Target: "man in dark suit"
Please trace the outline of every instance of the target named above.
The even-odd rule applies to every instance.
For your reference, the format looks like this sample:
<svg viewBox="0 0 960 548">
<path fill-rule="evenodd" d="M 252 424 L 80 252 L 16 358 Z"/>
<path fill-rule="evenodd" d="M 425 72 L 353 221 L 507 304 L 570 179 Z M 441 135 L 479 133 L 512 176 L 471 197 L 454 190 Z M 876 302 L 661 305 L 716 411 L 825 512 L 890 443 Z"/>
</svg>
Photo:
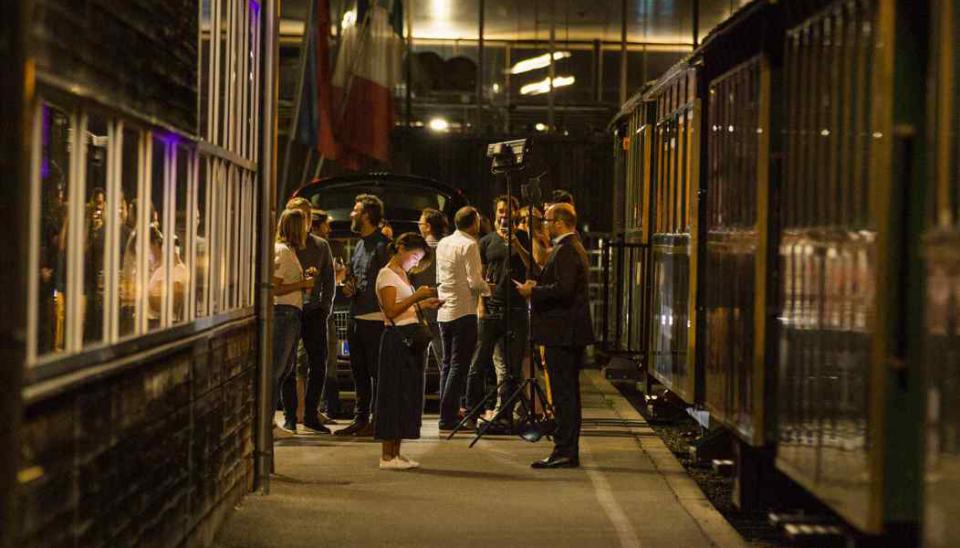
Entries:
<svg viewBox="0 0 960 548">
<path fill-rule="evenodd" d="M 518 293 L 531 300 L 533 308 L 532 335 L 535 342 L 545 347 L 545 356 L 557 425 L 554 435 L 555 448 L 550 456 L 532 464 L 532 468 L 571 468 L 579 466 L 579 437 L 581 425 L 581 410 L 579 372 L 583 364 L 585 347 L 594 342 L 589 306 L 588 284 L 589 266 L 587 255 L 576 232 L 577 216 L 572 204 L 558 203 L 546 210 L 543 222 L 553 243 L 553 249 L 546 262 L 538 281 L 529 280 L 523 284 L 518 284 Z"/>
</svg>

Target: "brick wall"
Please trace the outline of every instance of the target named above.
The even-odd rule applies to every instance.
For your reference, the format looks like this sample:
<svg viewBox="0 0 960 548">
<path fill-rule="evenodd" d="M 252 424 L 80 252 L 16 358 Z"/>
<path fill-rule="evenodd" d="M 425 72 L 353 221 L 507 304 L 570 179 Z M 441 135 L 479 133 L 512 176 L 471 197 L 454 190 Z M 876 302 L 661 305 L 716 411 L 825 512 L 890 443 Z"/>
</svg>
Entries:
<svg viewBox="0 0 960 548">
<path fill-rule="evenodd" d="M 20 489 L 18 494 L 21 521 L 19 546 L 175 546 L 185 544 L 208 545 L 223 516 L 252 485 L 255 408 L 256 329 L 253 321 L 216 335 L 201 338 L 162 356 L 127 368 L 114 375 L 78 386 L 53 398 L 32 404 L 25 409 L 21 435 Z"/>
</svg>

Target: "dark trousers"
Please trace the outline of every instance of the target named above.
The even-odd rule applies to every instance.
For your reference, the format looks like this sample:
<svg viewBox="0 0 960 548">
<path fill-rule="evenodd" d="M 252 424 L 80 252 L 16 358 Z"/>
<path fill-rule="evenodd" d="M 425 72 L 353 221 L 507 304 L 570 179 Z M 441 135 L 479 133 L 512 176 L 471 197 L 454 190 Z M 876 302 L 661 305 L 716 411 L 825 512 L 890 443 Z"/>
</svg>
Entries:
<svg viewBox="0 0 960 548">
<path fill-rule="evenodd" d="M 338 338 L 335 321 L 332 313 L 328 318 L 327 323 L 327 363 L 326 376 L 322 391 L 321 399 L 324 401 L 326 414 L 330 417 L 334 417 L 340 415 L 340 405 L 338 379 Z"/>
<path fill-rule="evenodd" d="M 382 321 L 376 320 L 351 320 L 348 330 L 348 340 L 352 373 L 354 379 L 356 395 L 355 420 L 364 423 L 369 421 L 372 400 L 376 392 L 380 340 L 385 327 Z"/>
<path fill-rule="evenodd" d="M 469 408 L 473 408 L 485 397 L 484 384 L 488 372 L 494 369 L 493 359 L 495 350 L 499 348 L 502 359 L 505 363 L 502 371 L 497 371 L 496 380 L 500 387 L 498 395 L 500 404 L 506 401 L 516 388 L 522 373 L 522 360 L 526 344 L 527 324 L 527 310 L 513 310 L 510 319 L 511 324 L 509 341 L 506 319 L 501 316 L 486 317 L 480 320 L 478 342 L 470 367 L 467 379 L 467 400 Z M 503 417 L 509 420 L 512 416 L 512 409 Z"/>
<path fill-rule="evenodd" d="M 476 315 L 468 315 L 449 322 L 439 322 L 443 348 L 443 359 L 441 373 L 445 380 L 440 403 L 440 424 L 445 425 L 454 425 L 460 421 L 458 417 L 461 399 L 464 395 L 467 375 L 471 359 L 476 347 L 478 331 Z"/>
<path fill-rule="evenodd" d="M 326 315 L 322 309 L 305 310 L 301 317 L 301 325 L 300 336 L 307 354 L 307 359 L 304 424 L 315 424 L 319 422 L 317 414 L 320 396 L 324 384 L 326 372 L 327 344 L 327 334 Z M 298 401 L 296 389 L 296 375 L 289 375 L 284 381 L 282 391 L 282 399 L 286 421 L 296 422 L 296 412 Z"/>
<path fill-rule="evenodd" d="M 545 346 L 546 367 L 548 372 L 553 405 L 556 421 L 556 430 L 554 434 L 555 448 L 553 454 L 561 457 L 579 458 L 579 439 L 582 419 L 579 374 L 583 364 L 584 347 Z"/>
</svg>

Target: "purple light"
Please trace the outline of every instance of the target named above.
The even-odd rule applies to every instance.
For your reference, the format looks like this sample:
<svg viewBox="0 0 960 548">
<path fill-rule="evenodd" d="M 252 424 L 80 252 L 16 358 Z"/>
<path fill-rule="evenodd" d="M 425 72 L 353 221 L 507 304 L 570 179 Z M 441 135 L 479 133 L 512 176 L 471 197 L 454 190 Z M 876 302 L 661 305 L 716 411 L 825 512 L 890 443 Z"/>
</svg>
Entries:
<svg viewBox="0 0 960 548">
<path fill-rule="evenodd" d="M 156 138 L 165 144 L 170 145 L 176 145 L 182 141 L 182 137 L 176 133 L 168 131 L 159 131 L 155 133 Z"/>
<path fill-rule="evenodd" d="M 259 16 L 260 8 L 260 4 L 258 0 L 249 0 L 249 6 L 254 17 L 258 17 Z"/>
</svg>

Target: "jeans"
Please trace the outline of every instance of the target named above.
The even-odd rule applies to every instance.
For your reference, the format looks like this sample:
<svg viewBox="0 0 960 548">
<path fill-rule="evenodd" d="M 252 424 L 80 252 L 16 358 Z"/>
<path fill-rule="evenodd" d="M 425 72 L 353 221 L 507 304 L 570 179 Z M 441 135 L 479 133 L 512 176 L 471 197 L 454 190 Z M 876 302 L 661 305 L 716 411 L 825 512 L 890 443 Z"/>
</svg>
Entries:
<svg viewBox="0 0 960 548">
<path fill-rule="evenodd" d="M 327 361 L 326 374 L 321 395 L 321 399 L 324 403 L 324 411 L 330 417 L 334 417 L 340 415 L 340 404 L 338 380 L 338 339 L 335 321 L 332 312 L 327 321 Z"/>
<path fill-rule="evenodd" d="M 365 423 L 369 421 L 372 401 L 376 393 L 380 340 L 385 327 L 383 322 L 379 320 L 352 320 L 348 329 L 348 341 L 350 353 L 351 367 L 355 384 L 356 396 L 355 421 Z"/>
<path fill-rule="evenodd" d="M 302 314 L 300 335 L 306 352 L 306 379 L 304 424 L 315 424 L 319 422 L 317 414 L 320 397 L 326 375 L 327 337 L 326 315 L 324 311 L 320 309 L 306 311 Z M 296 422 L 297 396 L 295 375 L 288 375 L 284 381 L 282 388 L 282 398 L 285 417 L 288 422 Z"/>
<path fill-rule="evenodd" d="M 274 305 L 273 334 L 273 362 L 272 367 L 273 379 L 273 405 L 270 409 L 275 409 L 281 395 L 281 388 L 284 380 L 289 376 L 293 376 L 295 365 L 295 353 L 300 334 L 301 322 L 301 310 L 291 305 Z M 294 405 L 293 423 L 296 423 Z M 285 414 L 288 421 L 291 417 Z"/>
<path fill-rule="evenodd" d="M 464 394 L 470 360 L 476 348 L 478 329 L 476 315 L 468 315 L 449 322 L 439 322 L 443 346 L 443 358 L 441 374 L 445 376 L 445 382 L 440 404 L 440 425 L 456 425 L 459 421 L 459 412 L 461 400 Z"/>
<path fill-rule="evenodd" d="M 496 366 L 496 378 L 498 386 L 497 410 L 510 397 L 515 390 L 522 375 L 522 361 L 527 339 L 527 314 L 525 310 L 513 310 L 510 319 L 512 333 L 508 340 L 506 319 L 502 317 L 486 317 L 480 320 L 479 331 L 479 341 L 471 363 L 467 379 L 467 399 L 469 408 L 475 407 L 485 397 L 484 388 L 485 372 Z M 508 421 L 512 416 L 512 405 L 505 417 Z M 495 350 L 498 355 L 495 360 Z"/>
<path fill-rule="evenodd" d="M 428 366 L 431 355 L 437 365 L 440 376 L 438 392 L 441 397 L 443 392 L 446 376 L 446 372 L 443 367 L 443 343 L 438 322 L 433 322 L 427 321 L 427 325 L 431 333 L 432 337 L 431 343 L 429 349 L 424 358 L 425 372 L 427 364 Z"/>
</svg>

